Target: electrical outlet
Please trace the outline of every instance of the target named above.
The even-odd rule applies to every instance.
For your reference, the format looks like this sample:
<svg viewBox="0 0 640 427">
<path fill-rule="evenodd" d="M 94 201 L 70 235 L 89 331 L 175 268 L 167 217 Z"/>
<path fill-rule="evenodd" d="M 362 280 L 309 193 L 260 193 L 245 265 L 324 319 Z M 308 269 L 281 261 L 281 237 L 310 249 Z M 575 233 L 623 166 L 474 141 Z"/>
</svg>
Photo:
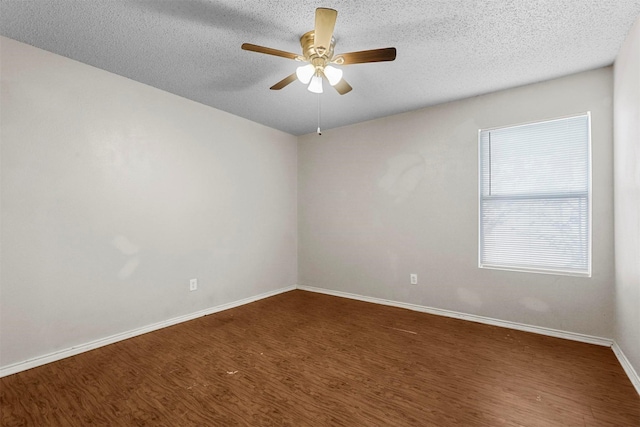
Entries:
<svg viewBox="0 0 640 427">
<path fill-rule="evenodd" d="M 418 275 L 416 274 L 410 274 L 410 283 L 413 285 L 417 285 L 418 281 Z"/>
<path fill-rule="evenodd" d="M 197 290 L 198 285 L 197 280 L 195 277 L 194 279 L 190 279 L 190 282 L 189 287 L 190 291 L 194 291 Z"/>
</svg>

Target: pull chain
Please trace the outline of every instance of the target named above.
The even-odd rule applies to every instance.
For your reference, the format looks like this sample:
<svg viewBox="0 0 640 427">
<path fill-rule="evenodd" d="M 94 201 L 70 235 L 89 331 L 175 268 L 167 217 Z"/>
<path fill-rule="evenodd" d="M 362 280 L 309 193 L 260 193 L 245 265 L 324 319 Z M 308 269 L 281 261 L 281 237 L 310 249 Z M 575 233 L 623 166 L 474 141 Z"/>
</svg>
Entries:
<svg viewBox="0 0 640 427">
<path fill-rule="evenodd" d="M 318 94 L 318 110 L 317 120 L 318 122 L 317 133 L 320 137 L 321 133 L 320 125 L 321 115 L 321 109 L 320 94 Z"/>
</svg>

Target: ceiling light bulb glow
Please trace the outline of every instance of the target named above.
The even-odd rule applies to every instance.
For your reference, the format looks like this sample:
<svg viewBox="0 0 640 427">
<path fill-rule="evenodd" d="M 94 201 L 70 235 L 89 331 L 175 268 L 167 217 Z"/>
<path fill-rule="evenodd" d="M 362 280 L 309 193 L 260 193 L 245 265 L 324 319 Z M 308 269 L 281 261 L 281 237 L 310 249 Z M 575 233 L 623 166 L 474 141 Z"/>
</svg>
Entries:
<svg viewBox="0 0 640 427">
<path fill-rule="evenodd" d="M 322 81 L 322 77 L 316 75 L 314 76 L 313 76 L 309 85 L 308 88 L 309 91 L 315 93 L 323 93 Z"/>
<path fill-rule="evenodd" d="M 313 76 L 315 72 L 315 67 L 311 64 L 308 64 L 301 66 L 296 69 L 296 75 L 299 81 L 303 83 L 304 84 L 308 84 Z"/>
<path fill-rule="evenodd" d="M 343 71 L 342 70 L 329 65 L 324 68 L 324 74 L 327 78 L 329 82 L 332 86 L 334 86 L 341 80 L 343 75 Z"/>
</svg>

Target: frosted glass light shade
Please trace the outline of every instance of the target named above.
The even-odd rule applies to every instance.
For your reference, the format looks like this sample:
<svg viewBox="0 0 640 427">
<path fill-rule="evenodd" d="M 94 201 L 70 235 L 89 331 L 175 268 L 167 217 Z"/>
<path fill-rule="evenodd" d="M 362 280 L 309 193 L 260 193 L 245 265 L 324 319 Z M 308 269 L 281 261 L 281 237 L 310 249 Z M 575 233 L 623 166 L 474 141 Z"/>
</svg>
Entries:
<svg viewBox="0 0 640 427">
<path fill-rule="evenodd" d="M 296 70 L 296 75 L 299 81 L 303 83 L 304 84 L 308 84 L 313 76 L 315 72 L 315 68 L 312 64 L 308 64 L 298 67 Z"/>
<path fill-rule="evenodd" d="M 317 76 L 313 76 L 309 85 L 308 88 L 309 91 L 315 93 L 323 93 L 322 81 L 322 77 L 315 75 Z"/>
<path fill-rule="evenodd" d="M 332 86 L 334 86 L 341 80 L 343 75 L 343 71 L 339 69 L 329 65 L 324 68 L 324 73 L 327 78 L 327 79 Z"/>
</svg>

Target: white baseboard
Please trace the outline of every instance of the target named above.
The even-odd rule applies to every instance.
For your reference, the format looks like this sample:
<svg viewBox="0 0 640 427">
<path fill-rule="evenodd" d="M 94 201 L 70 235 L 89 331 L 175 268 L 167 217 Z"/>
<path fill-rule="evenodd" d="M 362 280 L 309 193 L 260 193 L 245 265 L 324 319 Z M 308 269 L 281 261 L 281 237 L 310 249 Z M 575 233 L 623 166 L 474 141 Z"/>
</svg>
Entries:
<svg viewBox="0 0 640 427">
<path fill-rule="evenodd" d="M 481 316 L 413 304 L 371 297 L 355 294 L 307 286 L 298 285 L 297 289 L 313 292 L 379 304 L 407 309 L 437 315 L 481 323 L 544 335 L 608 347 L 612 347 L 613 341 L 609 339 L 548 328 L 507 321 Z"/>
<path fill-rule="evenodd" d="M 196 312 L 159 322 L 139 328 L 114 335 L 41 356 L 24 361 L 12 364 L 4 367 L 0 367 L 0 378 L 72 356 L 101 347 L 130 338 L 180 323 L 250 303 L 296 289 L 294 285 L 232 302 L 209 308 Z"/>
<path fill-rule="evenodd" d="M 481 323 L 560 338 L 608 347 L 611 347 L 622 367 L 638 393 L 640 395 L 640 377 L 624 354 L 622 350 L 614 340 L 571 332 L 513 322 L 447 310 L 413 304 L 365 296 L 327 289 L 298 285 L 296 289 L 312 292 L 319 293 L 362 301 L 412 310 L 437 315 Z"/>
<path fill-rule="evenodd" d="M 612 347 L 612 349 L 630 380 L 640 396 L 640 377 L 617 343 L 614 340 Z"/>
<path fill-rule="evenodd" d="M 324 294 L 406 309 L 497 326 L 598 345 L 611 347 L 633 385 L 640 395 L 640 377 L 617 344 L 609 339 L 512 322 L 413 304 L 370 297 L 338 291 L 299 285 L 283 288 L 206 309 L 107 337 L 3 367 L 0 367 L 0 378 L 72 356 L 143 334 L 208 315 L 237 307 L 296 289 Z"/>
</svg>

